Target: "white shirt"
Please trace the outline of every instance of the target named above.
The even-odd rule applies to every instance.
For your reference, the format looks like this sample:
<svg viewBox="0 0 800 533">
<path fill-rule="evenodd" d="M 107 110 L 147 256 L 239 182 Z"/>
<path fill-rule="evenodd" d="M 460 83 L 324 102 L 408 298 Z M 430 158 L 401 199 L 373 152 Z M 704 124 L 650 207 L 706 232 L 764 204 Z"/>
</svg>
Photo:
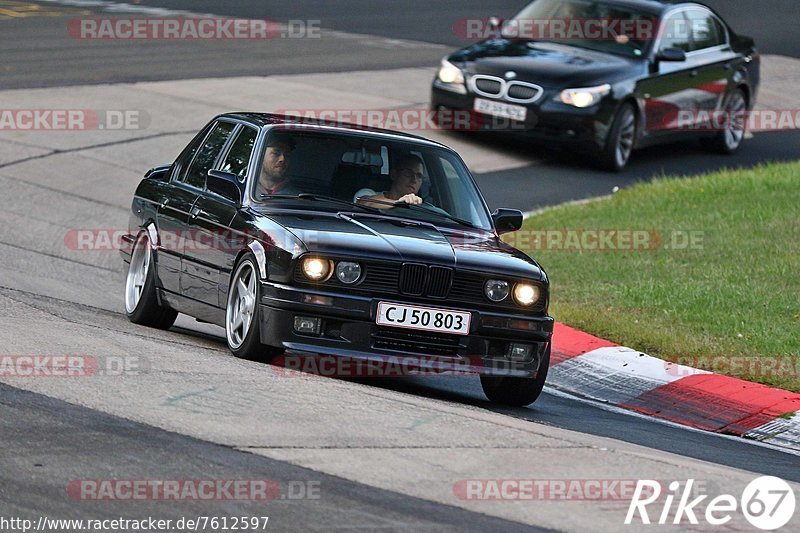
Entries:
<svg viewBox="0 0 800 533">
<path fill-rule="evenodd" d="M 355 193 L 353 198 L 353 202 L 356 202 L 360 197 L 367 196 L 374 196 L 378 194 L 373 189 L 367 188 L 362 188 Z"/>
</svg>

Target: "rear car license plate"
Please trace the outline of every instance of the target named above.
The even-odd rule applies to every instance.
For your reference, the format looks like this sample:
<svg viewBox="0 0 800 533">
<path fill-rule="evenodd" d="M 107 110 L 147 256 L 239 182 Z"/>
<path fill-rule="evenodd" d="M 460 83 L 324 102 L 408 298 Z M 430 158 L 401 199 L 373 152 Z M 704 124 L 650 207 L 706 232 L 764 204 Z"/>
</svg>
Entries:
<svg viewBox="0 0 800 533">
<path fill-rule="evenodd" d="M 471 312 L 453 311 L 443 309 L 405 305 L 387 302 L 379 302 L 376 320 L 376 324 L 386 326 L 448 333 L 468 336 L 471 318 Z"/>
</svg>

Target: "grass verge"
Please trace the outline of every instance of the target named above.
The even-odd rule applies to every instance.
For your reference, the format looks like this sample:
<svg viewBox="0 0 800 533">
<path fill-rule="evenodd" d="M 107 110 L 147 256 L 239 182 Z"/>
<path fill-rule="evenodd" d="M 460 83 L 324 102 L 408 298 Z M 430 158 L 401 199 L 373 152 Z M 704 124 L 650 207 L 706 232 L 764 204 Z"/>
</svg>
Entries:
<svg viewBox="0 0 800 533">
<path fill-rule="evenodd" d="M 551 314 L 558 320 L 579 329 L 671 361 L 800 392 L 800 162 L 763 165 L 752 169 L 724 171 L 686 179 L 662 178 L 619 191 L 609 199 L 549 209 L 526 220 L 522 230 L 503 238 L 529 253 L 546 269 L 552 283 Z"/>
</svg>

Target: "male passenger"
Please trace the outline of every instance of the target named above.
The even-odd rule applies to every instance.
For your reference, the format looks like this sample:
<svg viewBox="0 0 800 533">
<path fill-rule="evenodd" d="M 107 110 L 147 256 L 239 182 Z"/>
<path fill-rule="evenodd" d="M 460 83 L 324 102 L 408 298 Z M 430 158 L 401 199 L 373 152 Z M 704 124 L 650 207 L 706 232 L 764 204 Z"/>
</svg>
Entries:
<svg viewBox="0 0 800 533">
<path fill-rule="evenodd" d="M 418 194 L 423 181 L 424 163 L 417 155 L 409 154 L 400 159 L 393 167 L 390 173 L 392 180 L 389 190 L 379 193 L 371 189 L 365 188 L 355 193 L 355 201 L 382 209 L 388 209 L 394 206 L 382 203 L 372 202 L 368 200 L 377 200 L 394 203 L 422 204 L 423 200 Z"/>
</svg>

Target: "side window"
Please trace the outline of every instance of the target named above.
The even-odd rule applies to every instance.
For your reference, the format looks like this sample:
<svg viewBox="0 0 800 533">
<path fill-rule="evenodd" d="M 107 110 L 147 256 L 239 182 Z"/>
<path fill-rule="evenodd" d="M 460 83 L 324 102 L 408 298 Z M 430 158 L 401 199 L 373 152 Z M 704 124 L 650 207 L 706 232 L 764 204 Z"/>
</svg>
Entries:
<svg viewBox="0 0 800 533">
<path fill-rule="evenodd" d="M 678 12 L 666 18 L 660 31 L 662 32 L 662 38 L 659 51 L 671 48 L 677 48 L 686 52 L 690 52 L 690 45 L 691 29 L 687 21 L 682 12 Z"/>
<path fill-rule="evenodd" d="M 693 50 L 700 50 L 717 46 L 724 44 L 725 40 L 725 34 L 716 18 L 704 11 L 698 10 L 688 10 L 687 15 L 693 38 Z"/>
<path fill-rule="evenodd" d="M 184 181 L 188 168 L 199 148 L 205 139 L 212 126 L 208 124 L 201 132 L 196 135 L 188 146 L 184 150 L 176 161 L 173 170 L 173 179 L 177 181 Z"/>
<path fill-rule="evenodd" d="M 245 126 L 240 131 L 233 143 L 223 164 L 221 170 L 237 175 L 241 183 L 245 180 L 251 156 L 258 132 L 255 129 Z"/>
<path fill-rule="evenodd" d="M 188 184 L 201 189 L 205 188 L 207 173 L 212 167 L 219 153 L 224 146 L 235 125 L 231 123 L 223 122 L 218 122 L 198 150 L 194 159 L 189 168 L 183 181 Z"/>
</svg>

